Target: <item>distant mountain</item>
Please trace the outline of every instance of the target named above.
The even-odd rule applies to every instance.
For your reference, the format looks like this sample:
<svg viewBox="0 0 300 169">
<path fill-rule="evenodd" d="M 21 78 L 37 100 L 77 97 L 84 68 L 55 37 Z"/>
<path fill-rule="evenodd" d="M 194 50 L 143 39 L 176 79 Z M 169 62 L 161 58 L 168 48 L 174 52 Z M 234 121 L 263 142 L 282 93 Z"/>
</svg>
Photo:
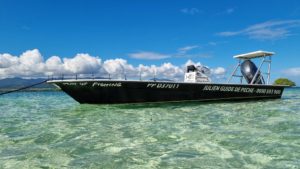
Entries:
<svg viewBox="0 0 300 169">
<path fill-rule="evenodd" d="M 38 83 L 47 80 L 43 78 L 32 79 L 14 78 L 7 78 L 5 79 L 0 79 L 0 88 L 10 89 L 11 88 L 15 88 L 13 89 L 24 87 Z M 45 83 L 32 87 L 35 88 L 54 88 L 52 89 L 56 88 L 52 85 Z"/>
</svg>

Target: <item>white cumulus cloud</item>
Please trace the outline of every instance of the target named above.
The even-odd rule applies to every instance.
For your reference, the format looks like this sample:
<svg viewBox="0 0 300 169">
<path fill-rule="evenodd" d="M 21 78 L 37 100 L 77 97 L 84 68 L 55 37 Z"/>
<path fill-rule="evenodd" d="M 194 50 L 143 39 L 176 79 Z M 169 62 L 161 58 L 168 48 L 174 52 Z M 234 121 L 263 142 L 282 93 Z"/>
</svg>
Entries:
<svg viewBox="0 0 300 169">
<path fill-rule="evenodd" d="M 18 57 L 10 55 L 11 54 L 4 53 L 6 54 L 0 54 L 0 68 L 6 68 L 12 66 L 10 65 L 14 65 L 18 63 L 19 61 Z"/>
<path fill-rule="evenodd" d="M 78 54 L 73 58 L 64 58 L 63 61 L 64 68 L 68 73 L 68 71 L 72 73 L 92 73 L 97 72 L 100 70 L 101 64 L 101 60 L 100 58 L 96 56 L 96 57 L 91 56 L 88 54 Z"/>
<path fill-rule="evenodd" d="M 133 65 L 127 63 L 127 60 L 119 58 L 116 59 L 111 59 L 104 61 L 103 65 L 102 66 L 104 70 L 105 74 L 109 74 L 111 77 L 112 78 L 124 78 L 125 76 L 130 78 L 131 77 L 138 77 L 137 70 Z"/>
<path fill-rule="evenodd" d="M 53 57 L 48 58 L 45 63 L 48 76 L 49 75 L 56 75 L 62 73 L 60 74 L 65 73 L 67 72 L 65 71 L 63 63 L 60 57 L 56 56 L 51 56 Z"/>
<path fill-rule="evenodd" d="M 183 77 L 184 71 L 183 69 L 170 63 L 165 63 L 163 64 L 159 67 L 157 67 L 157 71 L 156 74 L 160 76 L 168 78 L 169 77 L 176 79 L 179 79 Z"/>
<path fill-rule="evenodd" d="M 78 54 L 71 58 L 62 58 L 58 56 L 52 56 L 45 60 L 41 54 L 38 49 L 32 49 L 25 52 L 19 56 L 13 56 L 9 54 L 0 54 L 0 78 L 13 77 L 44 77 L 50 75 L 59 76 L 63 74 L 65 75 L 86 74 L 101 74 L 99 75 L 106 78 L 109 73 L 111 76 L 111 78 L 124 78 L 125 73 L 127 78 L 132 78 L 136 79 L 140 77 L 144 79 L 152 79 L 156 74 L 156 78 L 159 78 L 175 80 L 182 80 L 184 76 L 184 72 L 186 71 L 186 66 L 193 64 L 197 66 L 201 66 L 200 62 L 196 63 L 189 59 L 184 65 L 175 65 L 169 62 L 158 65 L 146 65 L 142 64 L 135 66 L 127 62 L 127 60 L 119 58 L 115 59 L 111 59 L 103 61 L 97 56 L 92 56 L 88 54 Z M 224 68 L 219 67 L 215 69 L 211 69 L 214 75 L 219 75 L 225 72 Z"/>
<path fill-rule="evenodd" d="M 45 66 L 43 62 L 43 58 L 39 51 L 36 49 L 32 50 L 29 50 L 25 52 L 18 57 L 9 55 L 10 54 L 4 54 L 0 56 L 0 65 L 5 64 L 4 66 L 0 66 L 3 68 L 0 75 L 15 76 L 26 76 L 41 75 L 45 68 Z"/>
</svg>

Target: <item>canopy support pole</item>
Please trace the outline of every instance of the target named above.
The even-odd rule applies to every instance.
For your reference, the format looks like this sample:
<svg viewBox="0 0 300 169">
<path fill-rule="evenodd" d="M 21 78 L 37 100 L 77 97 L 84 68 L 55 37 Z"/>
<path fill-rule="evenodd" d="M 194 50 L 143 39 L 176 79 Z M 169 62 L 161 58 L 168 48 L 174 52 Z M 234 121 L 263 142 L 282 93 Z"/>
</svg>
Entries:
<svg viewBox="0 0 300 169">
<path fill-rule="evenodd" d="M 231 80 L 234 75 L 235 77 L 235 74 L 237 70 L 240 66 L 241 62 L 240 58 L 239 61 L 231 75 L 227 81 L 228 84 Z"/>
<path fill-rule="evenodd" d="M 258 69 L 257 70 L 250 84 L 253 84 L 256 79 L 256 78 L 258 75 L 262 66 L 265 61 L 265 57 L 263 57 L 263 58 Z"/>
</svg>

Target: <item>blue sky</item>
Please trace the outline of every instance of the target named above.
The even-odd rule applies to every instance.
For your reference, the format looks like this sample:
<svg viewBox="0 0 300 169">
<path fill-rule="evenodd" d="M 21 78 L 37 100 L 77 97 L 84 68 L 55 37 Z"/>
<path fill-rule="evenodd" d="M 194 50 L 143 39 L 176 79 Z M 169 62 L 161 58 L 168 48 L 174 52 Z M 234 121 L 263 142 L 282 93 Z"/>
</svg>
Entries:
<svg viewBox="0 0 300 169">
<path fill-rule="evenodd" d="M 149 65 L 153 64 L 158 65 L 169 62 L 175 65 L 183 65 L 188 59 L 213 67 L 223 67 L 228 71 L 235 63 L 231 56 L 238 54 L 258 50 L 276 51 L 272 64 L 273 79 L 282 76 L 288 77 L 300 83 L 300 59 L 299 55 L 300 29 L 300 1 L 294 0 L 285 1 L 281 0 L 268 0 L 264 1 L 252 0 L 246 1 L 230 0 L 226 1 L 218 0 L 207 1 L 177 0 L 167 1 L 151 0 L 113 1 L 79 0 L 70 1 L 64 0 L 28 0 L 24 1 L 8 0 L 0 0 L 0 54 L 8 53 L 13 56 L 20 56 L 24 51 L 38 49 L 45 61 L 54 55 L 63 58 L 71 58 L 80 53 L 87 53 L 92 56 L 98 56 L 103 61 L 111 59 L 122 58 L 134 66 L 140 64 Z"/>
</svg>

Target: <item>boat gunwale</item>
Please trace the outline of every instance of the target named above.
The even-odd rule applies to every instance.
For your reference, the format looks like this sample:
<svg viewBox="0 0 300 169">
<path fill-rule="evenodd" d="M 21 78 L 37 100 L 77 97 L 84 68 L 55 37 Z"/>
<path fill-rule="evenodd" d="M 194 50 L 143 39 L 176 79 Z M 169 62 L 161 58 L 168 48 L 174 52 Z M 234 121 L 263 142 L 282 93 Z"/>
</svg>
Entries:
<svg viewBox="0 0 300 169">
<path fill-rule="evenodd" d="M 47 83 L 54 83 L 73 82 L 126 82 L 133 83 L 131 82 L 142 83 L 165 83 L 184 84 L 190 84 L 197 85 L 201 84 L 206 85 L 224 85 L 228 86 L 232 85 L 251 86 L 266 86 L 285 87 L 291 87 L 287 85 L 281 85 L 263 84 L 247 84 L 229 83 L 209 83 L 191 82 L 173 81 L 163 81 L 145 80 L 132 80 L 114 79 L 66 79 L 64 80 L 48 80 Z"/>
</svg>

